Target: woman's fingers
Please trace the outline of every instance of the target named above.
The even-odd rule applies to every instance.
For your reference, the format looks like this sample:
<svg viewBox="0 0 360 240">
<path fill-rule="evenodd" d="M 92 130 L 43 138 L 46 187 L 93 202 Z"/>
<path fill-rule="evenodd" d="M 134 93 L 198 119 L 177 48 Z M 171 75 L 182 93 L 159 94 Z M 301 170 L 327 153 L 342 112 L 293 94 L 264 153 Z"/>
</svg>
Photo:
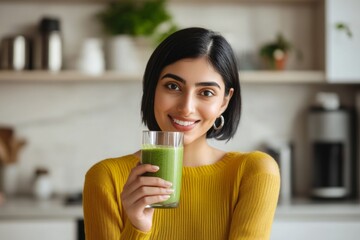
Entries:
<svg viewBox="0 0 360 240">
<path fill-rule="evenodd" d="M 154 187 L 164 188 L 168 188 L 172 186 L 172 183 L 164 180 L 160 178 L 156 177 L 139 176 L 137 179 L 132 182 L 131 182 L 126 186 L 128 195 L 129 194 L 131 194 L 139 189 L 139 188 L 147 186 Z"/>
<path fill-rule="evenodd" d="M 157 172 L 159 169 L 159 167 L 154 165 L 148 164 L 142 164 L 138 165 L 132 169 L 128 178 L 127 184 L 128 183 L 130 183 L 136 179 L 137 177 L 142 175 L 147 172 Z"/>
<path fill-rule="evenodd" d="M 150 197 L 154 197 L 159 196 L 161 201 L 164 201 L 163 198 L 169 198 L 167 197 L 175 191 L 171 188 L 155 187 L 142 186 L 139 188 L 131 194 L 130 193 L 127 197 L 127 200 L 128 202 L 135 203 L 139 201 L 140 199 L 145 198 L 145 199 L 150 198 L 150 202 L 152 198 Z"/>
<path fill-rule="evenodd" d="M 154 196 L 149 196 L 141 198 L 136 202 L 134 204 L 135 207 L 144 208 L 149 205 L 152 204 L 165 201 L 170 198 L 170 195 L 158 195 Z"/>
<path fill-rule="evenodd" d="M 153 165 L 147 164 L 142 164 L 133 168 L 124 187 L 126 191 L 125 195 L 131 194 L 139 188 L 139 187 L 144 186 L 150 186 L 168 188 L 173 184 L 160 178 L 154 177 L 142 176 L 144 173 L 149 172 L 155 172 L 159 170 L 159 167 Z"/>
<path fill-rule="evenodd" d="M 174 192 L 170 188 L 173 184 L 169 182 L 157 177 L 141 176 L 147 172 L 155 172 L 159 170 L 158 166 L 154 166 L 149 164 L 142 164 L 144 165 L 139 165 L 132 169 L 127 181 L 121 194 L 121 198 L 124 205 L 129 206 L 140 207 L 140 208 L 152 203 L 164 201 L 170 197 L 170 194 Z"/>
<path fill-rule="evenodd" d="M 139 176 L 138 179 L 126 186 L 124 186 L 124 189 L 121 195 L 122 201 L 127 205 L 131 205 L 140 200 L 138 199 L 145 198 L 155 196 L 162 196 L 160 200 L 157 200 L 157 202 L 162 201 L 165 195 L 170 195 L 174 191 L 170 188 L 172 184 L 160 178 L 155 177 L 151 177 Z M 150 200 L 146 199 L 146 202 L 154 200 Z M 150 203 L 148 203 L 142 203 L 146 205 Z"/>
</svg>

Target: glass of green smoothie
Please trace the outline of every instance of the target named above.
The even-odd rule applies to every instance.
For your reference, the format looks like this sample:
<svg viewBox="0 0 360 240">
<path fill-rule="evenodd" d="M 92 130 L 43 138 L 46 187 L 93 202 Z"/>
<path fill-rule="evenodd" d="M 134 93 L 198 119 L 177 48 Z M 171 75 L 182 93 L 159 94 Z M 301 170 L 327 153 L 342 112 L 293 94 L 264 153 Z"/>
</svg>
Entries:
<svg viewBox="0 0 360 240">
<path fill-rule="evenodd" d="M 141 154 L 141 164 L 150 164 L 159 166 L 159 170 L 153 174 L 149 172 L 143 175 L 148 176 L 158 177 L 163 179 L 172 183 L 172 189 L 175 191 L 171 194 L 170 198 L 165 201 L 149 205 L 149 207 L 156 208 L 174 208 L 178 206 L 180 197 L 182 173 L 183 159 L 183 132 L 150 131 L 143 131 Z"/>
</svg>

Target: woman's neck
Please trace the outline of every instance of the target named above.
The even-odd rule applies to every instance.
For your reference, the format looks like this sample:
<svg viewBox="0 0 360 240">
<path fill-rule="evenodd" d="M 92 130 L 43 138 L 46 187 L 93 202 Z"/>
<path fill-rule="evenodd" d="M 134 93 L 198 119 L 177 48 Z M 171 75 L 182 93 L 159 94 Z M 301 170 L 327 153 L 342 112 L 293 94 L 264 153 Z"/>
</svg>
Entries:
<svg viewBox="0 0 360 240">
<path fill-rule="evenodd" d="M 224 156 L 225 152 L 222 151 L 217 149 L 210 146 L 207 141 L 206 138 L 204 138 L 187 145 L 184 146 L 184 148 L 183 165 L 187 167 L 194 167 L 208 165 L 212 164 L 216 162 L 222 158 Z"/>
</svg>

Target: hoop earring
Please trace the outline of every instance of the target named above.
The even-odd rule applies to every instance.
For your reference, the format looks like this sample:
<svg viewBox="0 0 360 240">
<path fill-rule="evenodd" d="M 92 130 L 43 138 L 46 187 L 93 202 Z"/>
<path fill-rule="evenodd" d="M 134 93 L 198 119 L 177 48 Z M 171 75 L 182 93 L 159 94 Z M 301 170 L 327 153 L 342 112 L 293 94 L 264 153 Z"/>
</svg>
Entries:
<svg viewBox="0 0 360 240">
<path fill-rule="evenodd" d="M 219 126 L 216 126 L 216 122 L 217 118 L 215 121 L 213 125 L 213 127 L 216 131 L 222 129 L 224 125 L 224 118 L 221 114 L 220 117 L 220 121 L 221 121 Z"/>
</svg>

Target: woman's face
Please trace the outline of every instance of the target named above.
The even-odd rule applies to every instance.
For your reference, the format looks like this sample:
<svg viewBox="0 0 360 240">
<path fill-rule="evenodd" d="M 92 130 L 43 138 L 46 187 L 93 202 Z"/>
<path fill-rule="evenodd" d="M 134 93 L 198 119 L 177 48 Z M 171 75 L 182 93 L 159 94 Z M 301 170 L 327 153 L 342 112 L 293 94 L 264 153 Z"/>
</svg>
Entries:
<svg viewBox="0 0 360 240">
<path fill-rule="evenodd" d="M 161 130 L 166 131 L 177 131 L 184 132 L 184 145 L 189 144 L 201 138 L 206 138 L 206 133 L 212 126 L 215 120 L 224 112 L 233 93 L 233 89 L 231 89 L 229 94 L 225 97 L 225 86 L 222 77 L 218 74 L 205 57 L 193 59 L 182 59 L 164 68 L 160 75 L 156 89 L 155 96 L 154 111 L 156 120 Z"/>
</svg>

